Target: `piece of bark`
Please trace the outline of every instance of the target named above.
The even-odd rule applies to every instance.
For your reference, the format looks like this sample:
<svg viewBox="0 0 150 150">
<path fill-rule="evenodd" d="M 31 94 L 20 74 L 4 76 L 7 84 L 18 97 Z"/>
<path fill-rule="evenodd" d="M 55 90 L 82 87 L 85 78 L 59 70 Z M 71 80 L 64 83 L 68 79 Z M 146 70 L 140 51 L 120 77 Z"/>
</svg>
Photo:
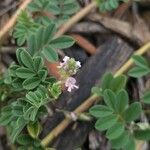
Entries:
<svg viewBox="0 0 150 150">
<path fill-rule="evenodd" d="M 85 100 L 90 96 L 91 92 L 91 88 L 97 83 L 98 83 L 101 78 L 105 72 L 109 72 L 110 71 L 114 72 L 120 68 L 127 60 L 131 55 L 133 52 L 133 50 L 129 45 L 119 38 L 116 37 L 111 39 L 107 42 L 101 47 L 101 51 L 97 50 L 97 53 L 93 56 L 87 61 L 79 72 L 76 77 L 77 83 L 78 84 L 80 88 L 78 90 L 70 92 L 69 94 L 66 90 L 60 97 L 56 105 L 56 108 L 65 110 L 72 111 L 77 107 Z M 64 131 L 54 143 L 53 146 L 58 150 L 75 150 L 78 146 L 82 145 L 92 127 L 92 122 L 86 123 L 88 122 L 84 122 L 80 123 L 78 122 L 76 127 L 74 129 L 72 125 L 71 125 Z M 43 135 L 47 135 L 47 133 L 51 131 L 63 118 L 63 114 L 59 112 L 60 113 L 55 113 L 53 117 L 48 118 L 44 127 Z"/>
<path fill-rule="evenodd" d="M 99 23 L 89 22 L 80 22 L 78 23 L 71 28 L 70 31 L 71 32 L 76 33 L 80 33 L 78 32 L 83 33 L 89 34 L 94 33 L 98 33 L 103 34 L 110 33 L 106 28 L 101 25 L 97 24 Z"/>
<path fill-rule="evenodd" d="M 132 41 L 137 43 L 138 45 L 142 45 L 148 42 L 149 40 L 150 42 L 150 32 L 148 27 L 144 21 L 143 22 L 142 18 L 138 18 L 138 21 L 135 26 L 133 26 L 129 23 L 125 21 L 122 21 L 118 19 L 107 17 L 102 16 L 98 14 L 93 14 L 88 17 L 92 20 L 98 22 L 106 28 L 109 29 L 114 32 L 120 34 L 118 35 L 122 35 L 122 36 L 127 38 Z"/>
</svg>

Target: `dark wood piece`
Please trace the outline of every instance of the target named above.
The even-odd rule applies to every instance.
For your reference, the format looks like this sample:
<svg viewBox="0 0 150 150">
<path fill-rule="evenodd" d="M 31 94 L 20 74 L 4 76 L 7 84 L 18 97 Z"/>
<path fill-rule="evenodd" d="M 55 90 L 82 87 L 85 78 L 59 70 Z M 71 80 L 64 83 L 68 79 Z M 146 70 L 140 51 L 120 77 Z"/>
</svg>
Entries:
<svg viewBox="0 0 150 150">
<path fill-rule="evenodd" d="M 88 60 L 83 66 L 76 76 L 77 82 L 80 88 L 77 90 L 70 93 L 66 91 L 62 94 L 57 103 L 55 106 L 59 109 L 63 109 L 65 110 L 72 111 L 76 108 L 85 100 L 91 95 L 91 88 L 101 79 L 102 75 L 106 72 L 114 72 L 120 68 L 127 60 L 131 55 L 133 53 L 133 49 L 125 42 L 121 39 L 117 37 L 108 40 L 102 47 L 98 49 L 96 54 L 89 59 Z M 55 141 L 52 145 L 58 150 L 74 150 L 81 145 L 82 145 L 92 127 L 92 122 L 76 122 L 68 127 Z M 47 133 L 51 131 L 63 118 L 63 114 L 59 112 L 60 113 L 56 112 L 52 117 L 48 118 L 44 126 L 44 131 L 42 136 L 47 135 Z"/>
</svg>

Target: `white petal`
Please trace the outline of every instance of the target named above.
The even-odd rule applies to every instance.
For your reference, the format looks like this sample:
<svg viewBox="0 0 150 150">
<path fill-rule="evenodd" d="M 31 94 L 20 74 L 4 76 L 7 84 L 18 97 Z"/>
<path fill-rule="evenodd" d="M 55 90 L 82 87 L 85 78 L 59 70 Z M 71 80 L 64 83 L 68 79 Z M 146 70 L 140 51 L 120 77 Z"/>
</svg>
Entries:
<svg viewBox="0 0 150 150">
<path fill-rule="evenodd" d="M 81 67 L 81 62 L 80 61 L 76 61 L 76 65 L 79 67 Z"/>
<path fill-rule="evenodd" d="M 67 56 L 66 55 L 63 59 L 64 62 L 67 62 L 70 58 Z"/>
<path fill-rule="evenodd" d="M 80 87 L 75 85 L 73 86 L 77 89 Z"/>
<path fill-rule="evenodd" d="M 70 87 L 68 87 L 67 91 L 70 92 L 71 92 L 72 88 Z"/>
</svg>

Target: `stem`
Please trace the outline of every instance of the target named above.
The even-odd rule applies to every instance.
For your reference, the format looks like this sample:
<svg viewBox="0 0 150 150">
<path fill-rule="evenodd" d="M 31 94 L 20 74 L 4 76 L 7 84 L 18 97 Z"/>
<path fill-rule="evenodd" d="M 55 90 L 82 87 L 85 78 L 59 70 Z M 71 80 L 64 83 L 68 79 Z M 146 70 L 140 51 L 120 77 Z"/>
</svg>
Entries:
<svg viewBox="0 0 150 150">
<path fill-rule="evenodd" d="M 127 72 L 127 71 L 131 66 L 132 68 L 133 63 L 133 59 L 131 57 L 120 69 L 116 72 L 114 76 L 117 76 L 122 74 L 126 72 Z M 134 55 L 142 55 L 146 52 L 150 50 L 150 42 L 149 42 L 135 52 Z"/>
<path fill-rule="evenodd" d="M 69 20 L 61 27 L 55 35 L 55 38 L 61 36 L 62 35 L 67 31 L 76 23 L 79 21 L 85 16 L 92 10 L 97 7 L 97 5 L 95 1 L 92 2 L 87 6 L 77 13 Z"/>
<path fill-rule="evenodd" d="M 45 147 L 55 139 L 53 138 L 55 138 L 65 130 L 72 121 L 71 119 L 67 118 L 66 118 L 57 126 L 43 139 L 41 143 L 43 147 Z M 74 114 L 75 113 L 78 115 L 83 112 L 85 111 L 94 104 L 97 100 L 101 100 L 101 98 L 95 95 L 92 95 L 79 106 L 74 110 Z M 127 72 L 128 69 L 132 66 L 134 62 L 133 61 L 131 57 L 115 74 L 114 76 L 117 76 L 122 74 L 126 72 Z M 135 52 L 134 55 L 141 55 L 145 53 L 150 50 L 150 42 L 149 42 Z"/>
</svg>

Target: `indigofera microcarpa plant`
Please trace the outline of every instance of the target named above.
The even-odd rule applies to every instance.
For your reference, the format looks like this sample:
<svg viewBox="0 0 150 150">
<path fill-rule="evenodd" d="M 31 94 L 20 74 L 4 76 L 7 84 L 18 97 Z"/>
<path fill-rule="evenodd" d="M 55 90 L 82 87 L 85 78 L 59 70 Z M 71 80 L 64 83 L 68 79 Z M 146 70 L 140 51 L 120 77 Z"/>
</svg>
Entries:
<svg viewBox="0 0 150 150">
<path fill-rule="evenodd" d="M 16 143 L 20 150 L 27 150 L 31 149 L 36 150 L 41 150 L 46 149 L 41 145 L 41 141 L 39 136 L 42 130 L 42 125 L 41 120 L 48 116 L 49 111 L 48 104 L 53 103 L 57 100 L 62 92 L 62 85 L 69 92 L 80 88 L 74 76 L 81 67 L 81 63 L 73 58 L 66 56 L 63 59 L 59 64 L 58 69 L 61 76 L 59 80 L 54 77 L 49 75 L 47 67 L 45 65 L 45 59 L 51 62 L 55 62 L 59 60 L 57 49 L 65 49 L 73 45 L 74 41 L 71 37 L 64 35 L 57 37 L 55 35 L 60 26 L 79 10 L 79 6 L 76 0 L 33 0 L 29 5 L 27 9 L 20 14 L 16 25 L 12 33 L 18 46 L 23 46 L 16 50 L 16 57 L 17 61 L 12 63 L 9 67 L 6 73 L 0 76 L 0 101 L 3 106 L 0 113 L 0 125 L 5 126 L 7 130 L 8 137 L 12 143 Z M 135 139 L 149 140 L 150 134 L 150 128 L 148 123 L 143 122 L 141 123 L 137 122 L 143 109 L 143 104 L 150 104 L 150 92 L 144 93 L 140 101 L 130 104 L 127 90 L 125 88 L 127 76 L 123 75 L 115 77 L 110 73 L 104 75 L 101 85 L 92 89 L 92 93 L 96 94 L 104 99 L 104 105 L 96 105 L 91 108 L 89 113 L 97 119 L 95 126 L 96 129 L 100 131 L 106 131 L 106 136 L 110 141 L 113 148 L 125 148 L 130 147 L 131 149 L 135 149 Z M 150 68 L 148 62 L 143 57 L 137 56 L 133 56 L 136 66 L 130 70 L 128 74 L 133 77 L 140 77 L 150 72 Z M 98 3 L 102 11 L 112 10 L 118 7 L 120 3 L 126 0 L 97 0 Z M 88 116 L 81 114 L 79 119 L 74 120 L 88 120 Z"/>
<path fill-rule="evenodd" d="M 108 140 L 110 141 L 111 145 L 112 148 L 117 149 L 123 149 L 128 150 L 126 149 L 135 150 L 136 148 L 136 140 L 142 140 L 146 141 L 150 140 L 150 127 L 149 122 L 141 122 L 139 121 L 140 117 L 141 114 L 145 112 L 145 107 L 143 107 L 147 104 L 150 104 L 150 91 L 146 91 L 143 95 L 138 101 L 136 99 L 134 103 L 130 103 L 129 99 L 129 95 L 125 87 L 127 80 L 127 76 L 123 75 L 122 75 L 115 77 L 110 73 L 108 73 L 104 75 L 100 86 L 93 87 L 92 90 L 93 93 L 103 98 L 104 102 L 103 104 L 95 105 L 91 108 L 90 107 L 89 113 L 96 118 L 95 128 L 99 131 L 104 132 L 105 130 L 105 135 Z M 144 76 L 142 75 L 147 75 L 150 71 L 149 63 L 143 57 L 136 55 L 132 57 L 136 65 L 136 66 L 129 70 L 128 75 L 132 77 L 137 78 Z"/>
<path fill-rule="evenodd" d="M 8 71 L 6 74 L 4 79 L 3 79 L 5 84 L 9 86 L 11 90 L 11 93 L 15 93 L 16 95 L 19 91 L 21 97 L 15 96 L 15 94 L 13 98 L 8 105 L 3 108 L 2 108 L 0 121 L 1 125 L 6 126 L 10 129 L 10 139 L 14 142 L 17 136 L 24 127 L 28 124 L 32 122 L 34 123 L 37 122 L 42 115 L 46 114 L 47 110 L 46 105 L 48 102 L 56 100 L 62 92 L 61 87 L 62 84 L 65 84 L 68 89 L 69 92 L 75 88 L 73 87 L 78 87 L 73 83 L 68 81 L 71 77 L 75 82 L 76 80 L 72 77 L 70 76 L 74 74 L 72 74 L 66 75 L 63 81 L 57 81 L 54 77 L 50 77 L 48 74 L 47 68 L 44 66 L 44 62 L 43 58 L 39 56 L 35 56 L 31 57 L 31 56 L 24 48 L 20 48 L 16 50 L 16 55 L 18 62 L 18 64 L 12 63 L 8 69 Z M 75 73 L 77 68 L 78 69 L 76 65 L 76 61 L 74 59 L 70 59 L 75 63 L 71 65 L 75 70 L 74 69 Z M 66 68 L 68 72 L 73 71 L 68 68 Z M 66 66 L 67 64 L 69 62 L 66 62 Z"/>
</svg>

